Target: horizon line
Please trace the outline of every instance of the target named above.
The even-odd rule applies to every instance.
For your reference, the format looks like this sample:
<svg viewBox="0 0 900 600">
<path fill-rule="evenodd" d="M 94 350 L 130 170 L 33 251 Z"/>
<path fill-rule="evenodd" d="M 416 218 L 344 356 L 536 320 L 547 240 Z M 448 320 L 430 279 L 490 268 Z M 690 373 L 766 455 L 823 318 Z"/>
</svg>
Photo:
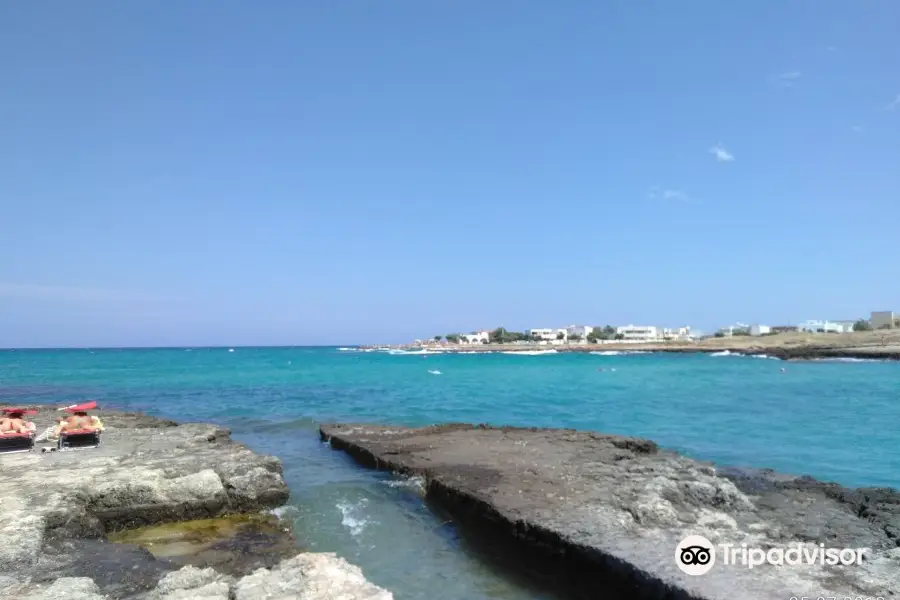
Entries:
<svg viewBox="0 0 900 600">
<path fill-rule="evenodd" d="M 137 346 L 108 346 L 102 345 L 94 346 L 0 346 L 0 351 L 33 350 L 118 350 L 179 349 L 237 349 L 242 348 L 246 349 L 261 348 L 324 348 L 357 347 L 365 345 L 358 343 L 354 344 L 307 344 L 287 345 L 281 344 L 271 345 L 267 344 L 255 345 L 187 345 Z"/>
</svg>

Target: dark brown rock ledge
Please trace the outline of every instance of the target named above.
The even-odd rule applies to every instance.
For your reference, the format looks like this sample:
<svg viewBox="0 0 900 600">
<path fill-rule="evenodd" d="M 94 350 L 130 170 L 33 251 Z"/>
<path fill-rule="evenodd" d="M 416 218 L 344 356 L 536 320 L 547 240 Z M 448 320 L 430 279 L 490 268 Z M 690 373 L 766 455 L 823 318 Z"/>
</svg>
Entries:
<svg viewBox="0 0 900 600">
<path fill-rule="evenodd" d="M 886 598 L 900 595 L 900 494 L 894 489 L 850 489 L 809 479 L 723 469 L 660 450 L 652 441 L 568 430 L 508 428 L 454 424 L 417 428 L 344 424 L 321 427 L 321 436 L 335 449 L 345 451 L 366 467 L 426 477 L 426 499 L 452 515 L 463 530 L 507 542 L 520 553 L 524 564 L 559 584 L 567 595 L 580 598 L 747 600 L 786 600 L 791 597 Z M 745 567 L 722 564 L 722 559 L 704 576 L 688 576 L 675 565 L 675 546 L 688 535 L 702 535 L 716 545 L 726 543 L 766 549 L 801 544 L 831 548 L 869 548 L 861 565 L 796 565 Z"/>
</svg>

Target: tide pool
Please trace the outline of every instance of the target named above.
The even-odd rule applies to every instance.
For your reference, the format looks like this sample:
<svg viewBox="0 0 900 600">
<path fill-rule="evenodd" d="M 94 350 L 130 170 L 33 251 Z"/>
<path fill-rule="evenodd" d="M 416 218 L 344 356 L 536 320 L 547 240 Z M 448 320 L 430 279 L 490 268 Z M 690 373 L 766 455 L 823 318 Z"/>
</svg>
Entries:
<svg viewBox="0 0 900 600">
<path fill-rule="evenodd" d="M 769 467 L 785 473 L 805 474 L 851 486 L 900 486 L 900 364 L 879 362 L 786 362 L 754 357 L 662 354 L 621 355 L 561 354 L 416 354 L 346 351 L 328 348 L 161 349 L 0 351 L 0 404 L 66 403 L 92 398 L 111 408 L 144 411 L 182 421 L 211 421 L 231 427 L 236 438 L 258 451 L 281 457 L 293 498 L 282 514 L 293 520 L 300 545 L 314 551 L 334 551 L 361 567 L 368 579 L 393 591 L 397 599 L 430 598 L 440 588 L 440 598 L 542 598 L 550 596 L 494 567 L 461 539 L 450 523 L 424 506 L 416 484 L 361 469 L 342 453 L 332 451 L 318 440 L 317 424 L 326 420 L 421 425 L 448 421 L 574 428 L 645 437 L 691 456 L 733 466 Z"/>
</svg>

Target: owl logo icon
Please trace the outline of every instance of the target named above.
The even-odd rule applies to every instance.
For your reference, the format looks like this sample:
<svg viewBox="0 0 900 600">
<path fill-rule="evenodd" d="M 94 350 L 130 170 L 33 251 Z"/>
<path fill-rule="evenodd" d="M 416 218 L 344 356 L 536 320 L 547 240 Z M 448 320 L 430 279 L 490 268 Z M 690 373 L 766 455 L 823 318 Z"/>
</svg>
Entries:
<svg viewBox="0 0 900 600">
<path fill-rule="evenodd" d="M 688 575 L 697 576 L 703 575 L 709 572 L 715 564 L 715 550 L 712 543 L 703 536 L 692 535 L 685 538 L 675 547 L 675 561 L 680 570 Z"/>
</svg>

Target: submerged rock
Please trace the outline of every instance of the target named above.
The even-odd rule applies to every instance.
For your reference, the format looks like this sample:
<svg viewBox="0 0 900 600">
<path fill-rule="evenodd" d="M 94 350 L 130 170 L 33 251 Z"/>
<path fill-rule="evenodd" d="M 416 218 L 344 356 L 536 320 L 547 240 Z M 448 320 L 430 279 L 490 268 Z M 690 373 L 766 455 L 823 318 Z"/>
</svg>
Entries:
<svg viewBox="0 0 900 600">
<path fill-rule="evenodd" d="M 155 557 L 182 566 L 213 567 L 220 572 L 232 575 L 247 575 L 261 567 L 271 568 L 287 557 L 297 554 L 297 546 L 290 533 L 290 529 L 275 516 L 267 514 L 241 514 L 217 518 L 164 524 L 117 532 L 109 536 L 110 541 L 139 546 L 149 551 Z"/>
<path fill-rule="evenodd" d="M 714 600 L 780 600 L 792 597 L 893 597 L 900 594 L 900 554 L 897 533 L 900 522 L 900 494 L 895 490 L 851 490 L 832 484 L 762 472 L 718 471 L 714 466 L 660 450 L 650 441 L 569 430 L 506 428 L 455 424 L 422 428 L 346 425 L 321 427 L 321 435 L 333 448 L 346 451 L 364 466 L 426 477 L 426 498 L 454 516 L 465 532 L 506 544 L 509 552 L 519 553 L 523 565 L 549 578 L 571 595 L 583 598 L 684 598 Z M 763 566 L 725 564 L 720 544 L 763 549 L 797 547 L 866 548 L 862 564 L 832 566 L 827 564 Z M 717 550 L 718 561 L 702 576 L 687 575 L 676 564 L 676 547 L 689 535 L 704 536 Z"/>
</svg>

